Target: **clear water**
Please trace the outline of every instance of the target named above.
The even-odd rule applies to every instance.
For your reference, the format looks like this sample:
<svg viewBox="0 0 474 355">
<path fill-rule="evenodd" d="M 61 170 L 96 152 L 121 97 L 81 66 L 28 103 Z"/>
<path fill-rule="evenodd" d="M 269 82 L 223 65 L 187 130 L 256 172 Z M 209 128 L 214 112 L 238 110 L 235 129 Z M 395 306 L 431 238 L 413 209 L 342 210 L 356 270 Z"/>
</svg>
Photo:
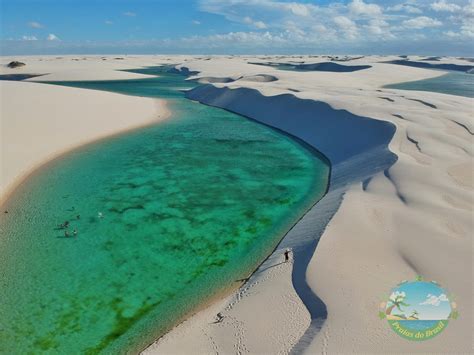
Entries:
<svg viewBox="0 0 474 355">
<path fill-rule="evenodd" d="M 457 72 L 452 72 L 439 77 L 417 81 L 408 82 L 384 86 L 387 88 L 401 89 L 406 90 L 429 91 L 461 96 L 470 97 L 474 97 L 474 74 L 461 73 Z"/>
<path fill-rule="evenodd" d="M 186 100 L 178 89 L 192 85 L 178 75 L 162 73 L 161 78 L 125 81 L 60 83 L 66 85 L 107 90 L 130 94 L 169 98 L 174 117 L 162 123 L 88 145 L 51 162 L 22 184 L 3 208 L 10 213 L 1 215 L 0 232 L 0 352 L 9 354 L 48 353 L 53 354 L 108 353 L 112 354 L 136 352 L 161 335 L 209 297 L 236 285 L 236 281 L 245 277 L 270 253 L 282 237 L 304 212 L 325 193 L 330 169 L 325 162 L 286 136 L 235 114 Z M 69 231 L 77 230 L 77 236 L 65 237 L 65 231 L 56 227 L 66 220 L 70 222 Z"/>
</svg>

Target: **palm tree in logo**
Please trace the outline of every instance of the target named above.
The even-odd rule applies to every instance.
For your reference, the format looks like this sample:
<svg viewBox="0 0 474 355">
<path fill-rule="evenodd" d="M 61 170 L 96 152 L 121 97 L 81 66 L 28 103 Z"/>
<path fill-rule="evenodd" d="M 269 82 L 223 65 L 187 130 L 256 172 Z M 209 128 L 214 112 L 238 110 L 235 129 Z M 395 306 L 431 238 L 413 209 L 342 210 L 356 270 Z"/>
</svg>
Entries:
<svg viewBox="0 0 474 355">
<path fill-rule="evenodd" d="M 410 318 L 412 318 L 418 320 L 418 316 L 419 314 L 415 309 L 410 316 Z"/>
<path fill-rule="evenodd" d="M 392 310 L 396 307 L 400 312 L 404 312 L 403 311 L 400 306 L 408 306 L 410 305 L 404 302 L 406 296 L 405 292 L 403 292 L 395 291 L 394 293 L 393 291 L 389 298 L 389 302 L 387 304 L 388 307 L 386 309 L 386 315 L 391 315 Z"/>
</svg>

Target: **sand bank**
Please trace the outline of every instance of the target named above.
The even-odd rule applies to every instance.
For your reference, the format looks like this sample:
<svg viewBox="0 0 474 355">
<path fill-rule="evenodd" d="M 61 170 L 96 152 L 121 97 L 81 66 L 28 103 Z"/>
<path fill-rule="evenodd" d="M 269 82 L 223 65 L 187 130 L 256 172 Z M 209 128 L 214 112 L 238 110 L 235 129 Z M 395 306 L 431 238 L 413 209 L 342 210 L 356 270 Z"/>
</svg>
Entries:
<svg viewBox="0 0 474 355">
<path fill-rule="evenodd" d="M 128 60 L 126 65 L 120 56 L 109 57 L 93 56 L 63 56 L 59 57 L 47 56 L 22 56 L 18 57 L 1 57 L 0 74 L 19 74 L 28 73 L 41 74 L 41 76 L 29 79 L 27 81 L 47 81 L 82 80 L 108 80 L 137 79 L 151 77 L 147 75 L 125 72 L 120 70 L 137 67 L 134 60 Z M 26 65 L 12 69 L 6 67 L 6 64 L 14 60 L 25 63 Z"/>
<path fill-rule="evenodd" d="M 169 114 L 164 101 L 122 95 L 42 84 L 23 82 L 9 82 L 1 81 L 0 85 L 1 91 L 1 132 L 2 138 L 1 161 L 1 193 L 2 199 L 6 198 L 9 192 L 26 176 L 35 168 L 65 152 L 86 143 L 166 118 Z"/>
</svg>

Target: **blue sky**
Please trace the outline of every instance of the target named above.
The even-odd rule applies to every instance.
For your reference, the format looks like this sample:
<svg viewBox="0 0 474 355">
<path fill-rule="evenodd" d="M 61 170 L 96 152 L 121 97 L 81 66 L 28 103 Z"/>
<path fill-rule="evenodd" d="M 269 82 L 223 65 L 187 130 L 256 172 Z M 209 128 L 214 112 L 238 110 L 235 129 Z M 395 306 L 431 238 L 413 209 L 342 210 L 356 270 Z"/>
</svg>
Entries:
<svg viewBox="0 0 474 355">
<path fill-rule="evenodd" d="M 296 53 L 373 54 L 474 55 L 474 0 L 351 0 L 347 1 L 221 0 L 23 0 L 1 1 L 1 26 L 0 41 L 2 54 L 65 54 L 69 53 L 124 54 L 140 53 L 153 54 L 187 53 L 192 54 L 292 54 Z"/>
</svg>

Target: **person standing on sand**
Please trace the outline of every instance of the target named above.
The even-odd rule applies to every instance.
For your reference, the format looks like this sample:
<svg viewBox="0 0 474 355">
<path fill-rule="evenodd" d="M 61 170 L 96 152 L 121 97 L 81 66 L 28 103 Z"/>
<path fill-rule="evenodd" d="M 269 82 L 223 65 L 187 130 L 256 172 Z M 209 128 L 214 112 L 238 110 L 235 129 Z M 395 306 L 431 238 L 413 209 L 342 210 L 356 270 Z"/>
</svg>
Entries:
<svg viewBox="0 0 474 355">
<path fill-rule="evenodd" d="M 287 248 L 284 253 L 285 261 L 286 262 L 290 261 L 289 260 L 289 257 L 290 249 Z"/>
<path fill-rule="evenodd" d="M 220 311 L 216 316 L 216 321 L 214 323 L 216 324 L 222 322 L 222 321 L 224 318 L 224 317 Z"/>
</svg>

